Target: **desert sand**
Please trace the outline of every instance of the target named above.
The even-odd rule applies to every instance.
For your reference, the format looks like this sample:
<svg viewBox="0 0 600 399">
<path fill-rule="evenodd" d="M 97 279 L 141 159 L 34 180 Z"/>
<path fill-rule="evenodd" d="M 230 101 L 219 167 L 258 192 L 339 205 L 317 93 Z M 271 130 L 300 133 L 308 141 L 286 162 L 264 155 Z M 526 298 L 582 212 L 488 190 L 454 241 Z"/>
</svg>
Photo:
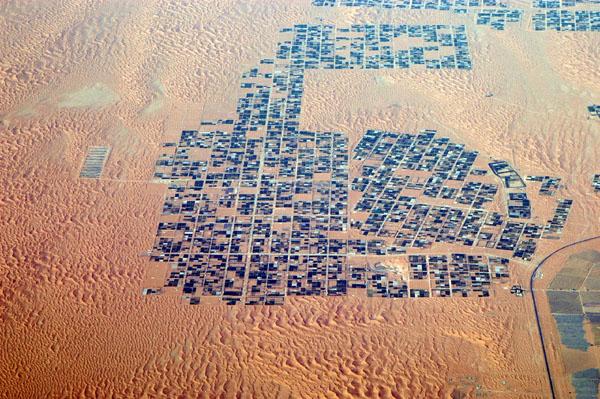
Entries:
<svg viewBox="0 0 600 399">
<path fill-rule="evenodd" d="M 589 119 L 586 106 L 600 103 L 600 32 L 532 32 L 528 17 L 499 31 L 475 24 L 473 16 L 441 11 L 311 6 L 309 0 L 132 1 L 49 1 L 27 0 L 0 3 L 0 227 L 0 398 L 98 397 L 151 398 L 466 398 L 479 396 L 503 398 L 545 398 L 550 393 L 530 296 L 519 298 L 500 288 L 490 298 L 287 298 L 284 306 L 185 305 L 175 296 L 141 296 L 166 185 L 150 181 L 161 143 L 175 140 L 183 129 L 198 129 L 201 121 L 234 116 L 241 74 L 272 55 L 280 28 L 308 22 L 347 25 L 355 23 L 466 24 L 473 65 L 472 71 L 308 71 L 301 120 L 302 129 L 346 133 L 352 149 L 367 128 L 407 132 L 433 128 L 489 157 L 507 159 L 524 175 L 551 175 L 563 178 L 557 197 L 575 200 L 562 239 L 541 241 L 532 262 L 514 262 L 510 282 L 527 288 L 534 265 L 556 248 L 600 232 L 600 194 L 592 194 L 591 177 L 600 171 L 600 119 Z M 79 172 L 88 146 L 112 147 L 101 179 L 79 179 Z M 535 211 L 549 219 L 556 199 L 537 196 L 537 186 L 527 186 Z M 529 3 L 515 2 L 514 7 L 529 9 Z M 550 356 L 560 368 L 560 356 Z"/>
</svg>

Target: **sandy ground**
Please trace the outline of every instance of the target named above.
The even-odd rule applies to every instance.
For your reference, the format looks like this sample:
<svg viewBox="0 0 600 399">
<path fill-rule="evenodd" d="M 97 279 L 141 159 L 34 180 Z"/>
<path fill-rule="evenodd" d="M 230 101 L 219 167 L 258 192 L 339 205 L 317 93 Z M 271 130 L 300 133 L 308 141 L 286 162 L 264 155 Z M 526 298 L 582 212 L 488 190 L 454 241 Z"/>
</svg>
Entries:
<svg viewBox="0 0 600 399">
<path fill-rule="evenodd" d="M 509 159 L 523 174 L 546 174 L 562 177 L 568 186 L 556 195 L 576 200 L 563 240 L 540 245 L 536 259 L 567 243 L 600 231 L 600 198 L 591 194 L 591 175 L 600 172 L 600 120 L 588 120 L 585 106 L 600 102 L 600 35 L 596 33 L 537 33 L 526 30 L 526 22 L 501 32 L 475 26 L 471 17 L 435 12 L 316 9 L 307 0 L 135 1 L 61 1 L 3 1 L 0 8 L 0 227 L 0 398 L 87 397 L 270 398 L 464 398 L 479 395 L 506 398 L 541 398 L 549 394 L 530 298 L 516 298 L 503 291 L 488 299 L 381 300 L 361 298 L 289 299 L 283 307 L 182 306 L 175 298 L 140 296 L 148 261 L 143 255 L 152 245 L 165 187 L 148 183 L 160 144 L 184 128 L 197 128 L 201 120 L 234 112 L 240 74 L 272 54 L 278 29 L 321 18 L 340 24 L 392 21 L 406 23 L 467 23 L 474 71 L 309 72 L 302 116 L 302 128 L 346 132 L 354 143 L 366 128 L 412 131 L 433 127 L 490 156 Z M 79 169 L 89 144 L 113 147 L 102 180 L 78 180 Z M 527 263 L 512 270 L 516 280 L 525 286 L 533 266 Z M 554 207 L 554 199 L 534 202 L 541 210 Z"/>
</svg>

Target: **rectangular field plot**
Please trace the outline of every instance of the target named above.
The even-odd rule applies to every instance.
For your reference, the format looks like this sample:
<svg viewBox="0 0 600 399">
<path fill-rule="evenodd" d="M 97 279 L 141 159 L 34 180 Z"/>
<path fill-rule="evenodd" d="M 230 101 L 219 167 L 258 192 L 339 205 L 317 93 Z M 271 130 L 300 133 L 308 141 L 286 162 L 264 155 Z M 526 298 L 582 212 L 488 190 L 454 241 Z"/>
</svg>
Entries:
<svg viewBox="0 0 600 399">
<path fill-rule="evenodd" d="M 581 304 L 580 298 L 578 292 L 568 291 L 547 291 L 548 298 L 550 305 L 552 314 L 583 314 L 583 310 Z"/>
<path fill-rule="evenodd" d="M 81 169 L 79 177 L 82 178 L 99 178 L 103 171 L 104 166 L 110 152 L 110 147 L 96 146 L 90 146 L 87 151 L 86 156 Z"/>
<path fill-rule="evenodd" d="M 598 388 L 600 381 L 600 372 L 596 368 L 591 368 L 577 372 L 572 375 L 572 383 L 575 389 L 578 398 L 598 398 Z"/>
<path fill-rule="evenodd" d="M 566 290 L 573 289 L 578 290 L 582 285 L 585 279 L 584 277 L 563 274 L 561 273 L 554 278 L 549 288 L 553 290 Z"/>
<path fill-rule="evenodd" d="M 600 291 L 591 292 L 585 291 L 580 292 L 581 299 L 582 305 L 583 303 L 585 313 L 600 313 Z"/>
<path fill-rule="evenodd" d="M 554 316 L 561 339 L 561 343 L 568 348 L 577 350 L 586 351 L 591 344 L 585 339 L 585 331 L 583 327 L 584 319 L 584 315 L 580 314 L 554 314 Z"/>
<path fill-rule="evenodd" d="M 592 268 L 585 280 L 581 289 L 595 291 L 600 291 L 600 265 L 596 264 Z"/>
<path fill-rule="evenodd" d="M 593 285 L 598 277 L 598 274 L 593 272 L 592 268 L 594 264 L 580 257 L 580 255 L 570 256 L 565 265 L 553 279 L 549 286 L 549 290 L 580 290 L 585 281 L 589 281 L 589 283 Z"/>
<path fill-rule="evenodd" d="M 596 312 L 586 311 L 586 317 L 589 322 L 591 326 L 591 328 L 594 338 L 594 345 L 599 345 L 600 343 L 600 312 Z"/>
<path fill-rule="evenodd" d="M 584 289 L 596 291 L 600 291 L 600 278 L 598 277 L 591 277 L 591 276 L 587 278 L 586 279 L 582 287 L 582 289 Z"/>
</svg>

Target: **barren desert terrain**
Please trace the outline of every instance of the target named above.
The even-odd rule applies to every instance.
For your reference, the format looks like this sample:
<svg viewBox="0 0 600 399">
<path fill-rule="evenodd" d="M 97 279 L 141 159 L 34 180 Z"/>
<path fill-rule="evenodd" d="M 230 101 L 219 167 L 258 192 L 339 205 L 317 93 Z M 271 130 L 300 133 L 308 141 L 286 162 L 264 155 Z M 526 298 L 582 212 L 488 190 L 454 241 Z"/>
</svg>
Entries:
<svg viewBox="0 0 600 399">
<path fill-rule="evenodd" d="M 550 10 L 522 0 L 491 8 L 523 9 L 520 19 L 497 29 L 479 20 L 478 11 L 490 6 L 453 6 L 449 9 L 347 5 L 341 0 L 330 6 L 307 0 L 70 0 L 66 1 L 0 0 L 0 362 L 0 398 L 290 398 L 552 398 L 529 285 L 534 268 L 546 256 L 569 243 L 600 235 L 600 191 L 594 191 L 593 176 L 600 173 L 600 116 L 587 108 L 600 102 L 600 30 L 572 30 L 534 29 L 533 16 Z M 307 221 L 310 234 L 328 225 L 327 249 L 342 241 L 344 254 L 328 255 L 323 286 L 312 284 L 313 294 L 300 295 L 290 267 L 283 261 L 284 280 L 279 282 L 285 300 L 271 307 L 265 299 L 270 292 L 251 274 L 255 255 L 274 256 L 275 238 L 269 248 L 255 229 L 239 255 L 250 267 L 216 273 L 219 288 L 234 284 L 228 305 L 222 292 L 205 285 L 186 294 L 184 283 L 194 280 L 189 247 L 184 258 L 160 247 L 161 222 L 190 221 L 185 212 L 166 212 L 166 205 L 182 202 L 177 193 L 193 189 L 194 178 L 157 177 L 157 159 L 175 159 L 183 145 L 182 130 L 210 136 L 212 147 L 185 149 L 210 172 L 225 174 L 231 157 L 219 164 L 218 140 L 223 139 L 233 157 L 235 138 L 258 144 L 256 155 L 246 149 L 244 160 L 256 156 L 258 178 L 239 177 L 232 187 L 204 176 L 207 207 L 222 191 L 249 196 L 271 195 L 249 181 L 266 182 L 272 174 L 277 187 L 300 181 L 322 182 L 289 207 L 273 210 L 272 236 L 286 237 L 285 216 L 296 217 L 317 192 L 340 201 L 339 216 L 328 209 L 326 222 Z M 407 210 L 397 229 L 411 230 L 410 216 L 434 227 L 417 229 L 404 250 L 395 251 L 399 241 L 365 232 L 374 212 L 356 207 L 368 194 L 354 189 L 353 180 L 387 170 L 382 159 L 356 156 L 369 130 L 404 133 L 408 153 L 437 145 L 479 152 L 460 180 L 443 179 L 452 197 L 418 195 L 433 170 L 393 171 L 409 195 L 440 213 L 428 220 Z M 368 36 L 369 29 L 435 26 L 440 34 L 433 44 L 424 39 L 404 36 L 393 43 L 399 48 L 436 47 L 424 51 L 426 57 L 469 60 L 469 67 L 427 68 L 418 62 L 399 68 L 397 58 L 387 69 L 378 55 L 386 40 L 357 50 L 379 67 L 328 68 L 336 61 L 323 55 L 317 68 L 297 68 L 294 51 L 310 56 L 310 46 L 292 49 L 284 67 L 281 42 L 305 38 L 305 24 L 324 37 L 332 25 L 339 36 Z M 540 269 L 536 286 L 550 369 L 559 397 L 583 397 L 570 384 L 570 373 L 584 368 L 573 364 L 573 354 L 562 346 L 545 292 L 570 255 L 600 249 L 599 239 L 560 253 Z M 282 175 L 283 166 L 269 166 L 272 148 L 265 144 L 278 130 L 298 157 L 309 153 L 329 166 L 306 178 Z M 487 268 L 467 271 L 456 282 L 470 281 L 464 292 L 447 288 L 447 271 L 415 273 L 417 259 L 443 263 L 458 253 L 479 256 L 470 266 Z M 448 210 L 462 216 L 456 234 L 469 214 L 477 228 L 456 241 L 435 241 L 449 224 Z M 506 160 L 528 186 L 511 190 L 487 166 L 492 160 Z M 108 147 L 98 178 L 81 178 L 88 147 Z M 517 191 L 531 201 L 531 218 L 507 219 L 507 203 Z M 268 90 L 268 117 L 262 115 L 258 95 L 248 107 L 249 126 L 238 125 L 247 93 Z M 257 226 L 258 204 L 249 215 L 242 207 L 214 211 L 217 218 L 247 217 Z M 473 181 L 483 204 L 480 211 L 467 191 L 468 205 L 455 205 L 466 183 Z M 381 292 L 381 270 L 397 274 L 401 293 L 391 298 L 392 283 Z M 349 285 L 330 286 L 332 259 L 346 262 L 337 280 Z M 363 239 L 388 248 L 354 252 L 349 243 Z M 496 278 L 487 263 L 507 258 L 508 272 Z M 541 189 L 552 180 L 528 180 L 526 175 L 561 179 L 547 196 Z M 597 349 L 590 346 L 585 367 L 599 369 Z M 600 4 L 586 2 L 572 6 L 593 16 Z M 495 245 L 504 232 L 515 239 L 508 251 Z M 273 79 L 283 72 L 302 83 L 287 86 Z M 519 257 L 513 250 L 534 242 L 536 253 Z M 362 278 L 373 278 L 364 289 L 352 280 L 354 267 Z M 205 232 L 197 218 L 191 246 Z M 436 139 L 415 137 L 426 129 L 437 130 Z M 298 258 L 312 261 L 322 256 L 300 250 Z M 504 228 L 483 222 L 501 214 Z M 214 240 L 206 256 L 221 259 Z M 522 297 L 509 292 L 515 284 L 527 290 Z M 282 126 L 275 125 L 278 104 L 288 104 L 280 109 Z M 314 132 L 303 141 L 294 136 L 299 131 Z M 229 120 L 213 130 L 204 123 Z M 559 199 L 572 200 L 562 214 Z M 326 158 L 347 154 L 337 165 Z M 246 79 L 253 69 L 268 74 Z M 483 240 L 488 225 L 495 239 Z M 594 343 L 592 331 L 586 326 L 586 339 Z M 445 152 L 441 150 L 432 154 L 435 163 Z M 445 49 L 446 31 L 454 35 Z M 250 280 L 259 292 L 250 296 Z"/>
</svg>

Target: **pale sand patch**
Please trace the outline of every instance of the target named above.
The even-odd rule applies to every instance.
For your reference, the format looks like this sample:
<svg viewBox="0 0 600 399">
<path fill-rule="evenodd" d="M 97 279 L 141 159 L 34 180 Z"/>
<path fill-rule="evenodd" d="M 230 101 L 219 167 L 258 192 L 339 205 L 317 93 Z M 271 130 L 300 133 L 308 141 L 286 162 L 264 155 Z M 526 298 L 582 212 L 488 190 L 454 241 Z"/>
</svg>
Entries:
<svg viewBox="0 0 600 399">
<path fill-rule="evenodd" d="M 34 117 L 38 115 L 38 113 L 36 109 L 32 107 L 23 107 L 15 114 L 20 117 L 27 118 Z"/>
<path fill-rule="evenodd" d="M 86 86 L 77 91 L 65 94 L 60 97 L 60 102 L 56 103 L 58 107 L 67 108 L 90 107 L 91 108 L 102 108 L 106 106 L 116 104 L 120 99 L 119 95 L 105 84 L 101 82 L 98 82 L 92 85 Z"/>
<path fill-rule="evenodd" d="M 159 79 L 154 78 L 152 81 L 152 86 L 155 91 L 153 94 L 153 97 L 151 101 L 141 112 L 141 116 L 148 116 L 153 114 L 163 108 L 166 102 L 164 86 Z"/>
</svg>

